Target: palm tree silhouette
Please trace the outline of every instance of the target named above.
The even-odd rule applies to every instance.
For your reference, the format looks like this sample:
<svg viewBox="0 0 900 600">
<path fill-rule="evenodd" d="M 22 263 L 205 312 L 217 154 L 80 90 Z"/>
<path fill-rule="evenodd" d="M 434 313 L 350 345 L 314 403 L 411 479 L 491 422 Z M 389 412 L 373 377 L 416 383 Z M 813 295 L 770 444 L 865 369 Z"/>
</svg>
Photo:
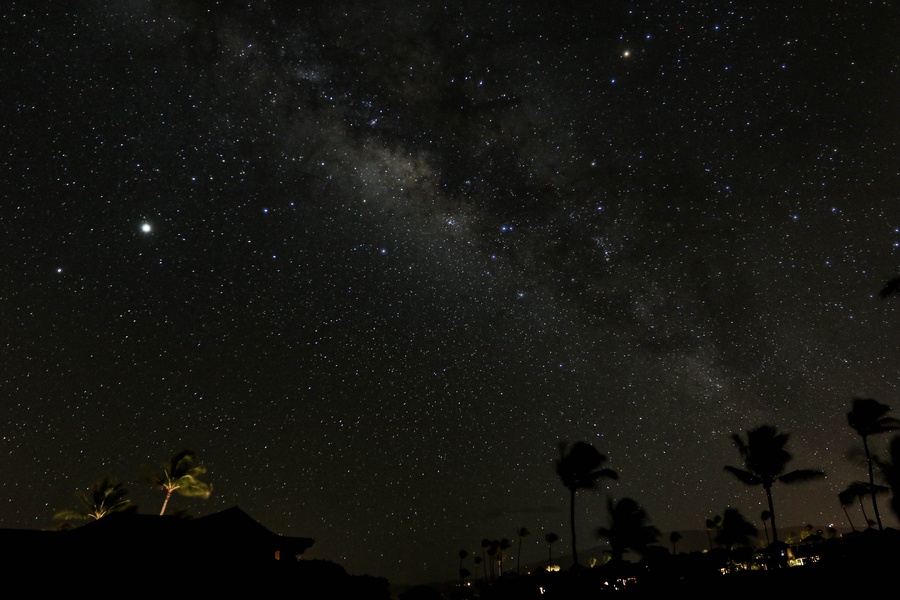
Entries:
<svg viewBox="0 0 900 600">
<path fill-rule="evenodd" d="M 552 555 L 552 548 L 553 544 L 559 541 L 559 537 L 556 533 L 552 532 L 545 533 L 545 540 L 548 545 L 548 567 L 553 566 Z"/>
<path fill-rule="evenodd" d="M 804 482 L 823 477 L 825 473 L 819 470 L 809 469 L 796 470 L 785 473 L 785 469 L 794 456 L 785 447 L 790 437 L 790 433 L 779 433 L 775 427 L 770 425 L 763 425 L 747 432 L 746 440 L 738 434 L 733 434 L 732 438 L 744 463 L 742 468 L 726 465 L 724 469 L 746 484 L 752 486 L 762 486 L 766 494 L 771 520 L 773 543 L 778 543 L 776 519 L 771 490 L 773 484 L 778 481 L 788 484 Z"/>
<path fill-rule="evenodd" d="M 876 523 L 868 517 L 863 500 L 871 493 L 872 489 L 868 482 L 860 481 L 855 481 L 838 494 L 839 501 L 851 527 L 855 532 L 855 528 L 846 509 L 848 505 L 855 501 L 859 502 L 860 508 L 868 529 Z M 889 492 L 890 488 L 875 484 L 875 492 L 881 494 Z M 879 459 L 875 458 L 876 462 Z"/>
<path fill-rule="evenodd" d="M 490 565 L 491 573 L 491 579 L 493 579 L 493 561 L 488 561 L 486 555 L 487 551 L 491 548 L 492 542 L 489 538 L 483 538 L 481 541 L 482 559 L 484 566 L 484 577 L 485 581 L 488 581 L 488 575 L 487 571 L 488 565 Z"/>
<path fill-rule="evenodd" d="M 771 519 L 772 513 L 768 510 L 762 510 L 760 517 L 763 523 L 766 538 L 766 542 L 767 546 L 770 543 L 768 531 L 767 521 Z"/>
<path fill-rule="evenodd" d="M 134 509 L 135 507 L 132 501 L 126 497 L 128 492 L 123 483 L 112 477 L 108 476 L 95 482 L 92 486 L 88 494 L 81 492 L 75 495 L 83 505 L 83 510 L 62 510 L 53 515 L 55 520 L 97 520 L 114 512 L 121 512 Z"/>
<path fill-rule="evenodd" d="M 573 558 L 573 569 L 580 568 L 576 546 L 575 507 L 576 492 L 581 489 L 591 490 L 596 488 L 600 480 L 606 479 L 617 480 L 618 476 L 617 472 L 601 466 L 607 461 L 607 457 L 599 452 L 596 448 L 587 442 L 579 441 L 569 446 L 567 442 L 560 442 L 559 447 L 560 457 L 556 462 L 556 472 L 570 493 L 570 515 L 571 543 Z"/>
<path fill-rule="evenodd" d="M 713 538 L 711 532 L 714 531 L 718 532 L 722 525 L 722 521 L 723 519 L 721 515 L 714 515 L 716 516 L 706 519 L 705 524 L 709 542 L 710 550 L 713 550 Z"/>
<path fill-rule="evenodd" d="M 469 555 L 468 550 L 462 549 L 458 552 L 459 560 L 459 567 L 460 587 L 464 587 L 465 583 L 465 577 L 467 577 L 469 573 L 463 566 L 463 560 Z"/>
<path fill-rule="evenodd" d="M 669 540 L 672 545 L 672 556 L 676 555 L 676 544 L 684 538 L 678 531 L 672 531 L 669 536 Z"/>
<path fill-rule="evenodd" d="M 490 559 L 490 580 L 494 581 L 495 577 L 494 568 L 494 561 L 499 551 L 500 547 L 500 540 L 490 540 L 489 545 L 487 549 L 487 554 Z"/>
<path fill-rule="evenodd" d="M 517 574 L 521 574 L 520 573 L 521 551 L 523 538 L 530 535 L 530 531 L 525 527 L 520 527 L 517 532 L 519 539 L 518 549 L 517 556 Z"/>
<path fill-rule="evenodd" d="M 609 526 L 596 528 L 596 535 L 602 539 L 607 539 L 610 545 L 612 561 L 619 563 L 623 562 L 625 553 L 630 550 L 643 554 L 649 546 L 657 541 L 660 534 L 659 529 L 649 524 L 649 519 L 647 513 L 634 499 L 625 497 L 616 502 L 611 498 L 607 498 L 607 509 L 609 517 Z"/>
<path fill-rule="evenodd" d="M 161 517 L 165 513 L 168 503 L 173 493 L 188 497 L 194 497 L 206 499 L 211 495 L 212 488 L 210 484 L 199 479 L 200 476 L 206 473 L 206 467 L 194 464 L 197 454 L 189 450 L 183 450 L 174 456 L 167 464 L 163 464 L 161 473 L 153 474 L 148 477 L 148 481 L 154 486 L 165 490 L 166 494 L 160 513 Z"/>
<path fill-rule="evenodd" d="M 868 441 L 869 436 L 888 432 L 900 429 L 900 420 L 886 415 L 892 409 L 887 405 L 870 398 L 853 398 L 852 409 L 847 414 L 848 423 L 862 438 L 867 463 L 870 492 L 874 513 L 879 530 L 883 529 L 881 518 L 877 503 L 874 476 L 874 462 L 870 452 Z"/>
<path fill-rule="evenodd" d="M 498 549 L 497 553 L 498 569 L 497 573 L 498 577 L 502 575 L 502 571 L 503 563 L 506 557 L 506 551 L 510 548 L 512 544 L 510 540 L 506 538 L 502 538 L 499 542 L 497 549 Z"/>
</svg>

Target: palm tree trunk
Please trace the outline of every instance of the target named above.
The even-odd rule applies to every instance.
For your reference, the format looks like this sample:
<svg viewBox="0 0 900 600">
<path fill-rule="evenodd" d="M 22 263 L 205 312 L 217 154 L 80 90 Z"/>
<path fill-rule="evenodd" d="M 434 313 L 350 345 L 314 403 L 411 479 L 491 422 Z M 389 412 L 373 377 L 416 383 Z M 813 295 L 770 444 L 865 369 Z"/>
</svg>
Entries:
<svg viewBox="0 0 900 600">
<path fill-rule="evenodd" d="M 842 505 L 842 509 L 847 519 L 852 531 L 856 531 L 856 529 L 853 523 L 845 506 Z"/>
<path fill-rule="evenodd" d="M 572 540 L 571 544 L 573 557 L 573 568 L 576 568 L 580 566 L 578 560 L 576 548 L 575 514 L 575 490 L 574 488 L 570 490 L 570 520 L 571 536 Z"/>
<path fill-rule="evenodd" d="M 772 533 L 773 543 L 778 543 L 778 536 L 776 524 L 776 519 L 771 491 L 771 485 L 765 488 L 767 496 L 768 505 L 770 514 L 770 518 L 772 525 Z"/>
<path fill-rule="evenodd" d="M 164 515 L 168 503 L 171 496 L 173 492 L 174 491 L 170 489 L 169 491 L 168 489 L 162 507 L 160 514 L 160 516 Z"/>
<path fill-rule="evenodd" d="M 862 496 L 860 496 L 859 501 L 861 509 L 862 514 L 863 514 L 867 529 L 871 527 L 871 523 L 868 517 L 863 500 Z"/>
<path fill-rule="evenodd" d="M 874 513 L 879 530 L 883 530 L 881 518 L 876 499 L 876 490 L 874 481 L 873 462 L 871 458 L 866 437 L 863 437 L 865 452 L 867 460 L 870 489 Z"/>
<path fill-rule="evenodd" d="M 521 560 L 520 562 L 521 554 L 522 540 L 522 536 L 520 536 L 519 539 L 519 545 L 517 555 L 517 569 L 516 571 L 517 575 L 520 574 L 520 568 Z"/>
</svg>

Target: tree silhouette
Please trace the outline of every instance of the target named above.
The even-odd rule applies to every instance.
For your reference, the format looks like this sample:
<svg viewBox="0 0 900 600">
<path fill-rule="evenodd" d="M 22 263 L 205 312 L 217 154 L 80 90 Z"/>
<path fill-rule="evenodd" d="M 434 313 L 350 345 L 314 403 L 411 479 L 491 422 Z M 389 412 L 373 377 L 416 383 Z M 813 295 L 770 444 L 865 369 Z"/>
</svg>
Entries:
<svg viewBox="0 0 900 600">
<path fill-rule="evenodd" d="M 490 540 L 489 545 L 487 550 L 487 554 L 490 560 L 490 580 L 494 581 L 495 577 L 494 566 L 495 559 L 500 550 L 500 540 Z"/>
<path fill-rule="evenodd" d="M 493 561 L 488 561 L 487 553 L 490 549 L 492 544 L 491 540 L 487 538 L 483 538 L 480 545 L 482 552 L 482 558 L 484 565 L 484 577 L 487 582 L 488 580 L 488 574 L 487 569 L 489 565 L 491 571 L 491 575 L 490 579 L 493 580 Z"/>
<path fill-rule="evenodd" d="M 672 556 L 676 555 L 676 544 L 684 538 L 678 531 L 672 531 L 669 536 L 669 540 L 672 545 Z"/>
<path fill-rule="evenodd" d="M 497 553 L 496 555 L 498 563 L 498 569 L 497 573 L 498 577 L 502 576 L 502 572 L 503 562 L 506 557 L 506 551 L 510 548 L 512 544 L 510 540 L 506 538 L 502 538 L 499 542 L 497 548 Z"/>
<path fill-rule="evenodd" d="M 885 482 L 892 493 L 891 504 L 891 508 L 896 517 L 900 518 L 900 435 L 896 435 L 891 440 L 889 444 L 888 458 L 884 459 L 875 459 L 882 478 Z"/>
<path fill-rule="evenodd" d="M 722 525 L 716 537 L 716 542 L 727 549 L 729 569 L 734 569 L 737 550 L 749 550 L 752 546 L 752 539 L 757 536 L 757 531 L 754 525 L 745 519 L 737 508 L 726 508 L 723 514 Z"/>
<path fill-rule="evenodd" d="M 607 461 L 607 457 L 599 452 L 596 448 L 587 442 L 580 441 L 575 443 L 570 447 L 565 441 L 559 444 L 560 457 L 556 462 L 556 471 L 564 486 L 570 491 L 570 514 L 571 544 L 573 559 L 573 569 L 580 568 L 576 546 L 575 507 L 576 492 L 582 489 L 589 490 L 596 489 L 599 481 L 604 479 L 617 480 L 619 474 L 608 468 L 603 468 L 603 464 Z"/>
<path fill-rule="evenodd" d="M 766 494 L 771 519 L 773 543 L 779 542 L 771 487 L 777 481 L 787 484 L 805 482 L 825 476 L 823 471 L 811 469 L 801 469 L 784 473 L 785 469 L 794 456 L 785 447 L 790 437 L 790 433 L 779 433 L 775 427 L 770 425 L 763 425 L 747 432 L 746 440 L 738 434 L 733 434 L 732 439 L 743 461 L 743 468 L 725 465 L 724 470 L 731 473 L 742 482 L 751 486 L 762 486 Z"/>
<path fill-rule="evenodd" d="M 755 527 L 752 523 L 745 519 L 738 509 L 729 507 L 725 509 L 723 514 L 722 525 L 716 536 L 716 542 L 730 550 L 738 546 L 751 546 L 753 538 L 757 537 L 757 531 Z"/>
<path fill-rule="evenodd" d="M 851 527 L 855 532 L 855 528 L 846 509 L 848 505 L 855 501 L 858 501 L 867 527 L 871 527 L 876 523 L 868 517 L 863 500 L 871 493 L 872 489 L 868 482 L 861 481 L 857 481 L 852 483 L 838 494 L 839 501 Z M 887 487 L 875 484 L 875 492 L 881 494 L 891 491 Z"/>
<path fill-rule="evenodd" d="M 596 528 L 596 535 L 602 539 L 607 539 L 610 545 L 612 562 L 620 563 L 624 560 L 624 556 L 627 551 L 631 550 L 643 555 L 649 546 L 658 540 L 661 531 L 654 526 L 650 525 L 647 513 L 634 499 L 625 497 L 616 502 L 611 498 L 607 498 L 607 508 L 609 519 L 609 526 Z"/>
<path fill-rule="evenodd" d="M 552 550 L 553 544 L 559 541 L 559 536 L 553 532 L 549 532 L 545 534 L 545 540 L 548 545 L 548 567 L 553 566 L 552 555 Z"/>
<path fill-rule="evenodd" d="M 194 464 L 197 455 L 191 450 L 183 450 L 174 456 L 167 464 L 162 464 L 162 473 L 152 474 L 147 478 L 151 484 L 162 489 L 167 492 L 159 515 L 164 515 L 169 501 L 173 493 L 188 497 L 194 497 L 206 499 L 211 495 L 212 485 L 199 479 L 199 477 L 206 473 L 206 467 Z"/>
<path fill-rule="evenodd" d="M 722 515 L 714 515 L 716 516 L 706 519 L 705 524 L 709 542 L 710 550 L 713 550 L 713 538 L 711 532 L 714 531 L 718 532 L 719 529 L 722 525 Z"/>
<path fill-rule="evenodd" d="M 522 545 L 523 538 L 530 535 L 530 531 L 525 527 L 520 527 L 517 532 L 519 539 L 517 558 L 517 574 L 520 574 L 521 553 Z"/>
<path fill-rule="evenodd" d="M 898 278 L 893 278 L 887 281 L 881 290 L 880 289 L 879 295 L 882 299 L 886 298 L 894 294 L 900 295 L 900 277 L 896 277 Z"/>
<path fill-rule="evenodd" d="M 75 495 L 82 502 L 83 510 L 63 510 L 56 513 L 53 519 L 60 520 L 97 520 L 114 512 L 121 512 L 135 509 L 133 502 L 126 497 L 128 492 L 123 483 L 112 477 L 108 476 L 94 482 L 89 493 L 80 492 Z"/>
<path fill-rule="evenodd" d="M 847 414 L 848 423 L 862 438 L 867 464 L 871 498 L 875 517 L 879 530 L 883 529 L 881 518 L 877 503 L 874 476 L 874 465 L 868 442 L 869 436 L 888 432 L 900 429 L 900 420 L 886 415 L 892 409 L 887 405 L 870 398 L 853 398 L 852 408 Z"/>
<path fill-rule="evenodd" d="M 772 513 L 768 510 L 762 510 L 760 517 L 764 526 L 764 528 L 766 539 L 766 544 L 768 545 L 770 541 L 769 538 L 767 522 L 771 519 Z"/>
<path fill-rule="evenodd" d="M 468 550 L 462 549 L 458 551 L 459 561 L 459 567 L 460 587 L 464 587 L 465 583 L 465 577 L 467 577 L 469 573 L 463 566 L 463 560 L 469 556 Z"/>
<path fill-rule="evenodd" d="M 483 560 L 482 557 L 476 555 L 473 559 L 473 563 L 475 568 L 475 584 L 478 585 L 478 566 L 483 564 Z M 484 573 L 485 580 L 487 580 L 487 575 L 488 574 Z"/>
</svg>

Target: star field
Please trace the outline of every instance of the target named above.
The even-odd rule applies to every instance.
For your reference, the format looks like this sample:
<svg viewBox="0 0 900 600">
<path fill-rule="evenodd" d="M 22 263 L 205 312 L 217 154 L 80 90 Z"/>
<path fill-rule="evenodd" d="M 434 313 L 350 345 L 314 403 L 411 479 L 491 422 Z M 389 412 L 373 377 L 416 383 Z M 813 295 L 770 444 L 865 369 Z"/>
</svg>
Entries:
<svg viewBox="0 0 900 600">
<path fill-rule="evenodd" d="M 860 441 L 845 419 L 853 397 L 871 397 L 900 410 L 900 302 L 877 294 L 900 264 L 900 105 L 899 9 L 888 1 L 805 3 L 735 1 L 500 3 L 200 1 L 36 3 L 13 0 L 2 5 L 0 159 L 0 310 L 4 324 L 0 347 L 0 527 L 50 528 L 55 511 L 75 506 L 74 494 L 108 473 L 124 480 L 143 513 L 157 511 L 162 498 L 139 475 L 187 447 L 196 451 L 214 487 L 210 500 L 173 499 L 196 516 L 236 505 L 274 532 L 316 539 L 307 555 L 401 584 L 454 579 L 461 547 L 474 553 L 483 538 L 513 538 L 523 525 L 535 533 L 523 544 L 522 563 L 544 559 L 543 532 L 559 533 L 558 553 L 568 552 L 568 495 L 553 470 L 559 440 L 589 441 L 621 476 L 602 493 L 578 495 L 579 550 L 588 549 L 604 519 L 605 494 L 635 497 L 661 531 L 703 529 L 705 520 L 732 505 L 757 520 L 766 498 L 722 471 L 739 460 L 730 436 L 767 422 L 791 433 L 792 467 L 825 469 L 826 480 L 774 490 L 779 524 L 849 527 L 836 494 L 866 473 L 848 454 Z"/>
</svg>

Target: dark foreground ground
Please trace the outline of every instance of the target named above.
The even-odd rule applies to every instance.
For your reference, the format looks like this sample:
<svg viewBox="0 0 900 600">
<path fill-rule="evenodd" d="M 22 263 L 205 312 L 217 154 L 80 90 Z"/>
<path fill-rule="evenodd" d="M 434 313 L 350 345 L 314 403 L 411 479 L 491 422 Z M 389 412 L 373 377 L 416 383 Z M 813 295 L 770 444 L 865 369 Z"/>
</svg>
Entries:
<svg viewBox="0 0 900 600">
<path fill-rule="evenodd" d="M 605 598 L 764 598 L 768 597 L 827 598 L 838 597 L 897 598 L 900 587 L 893 579 L 900 571 L 900 533 L 896 530 L 870 530 L 838 539 L 823 540 L 794 547 L 771 548 L 769 554 L 744 550 L 731 553 L 724 550 L 677 555 L 661 554 L 637 563 L 609 564 L 595 567 L 518 576 L 507 575 L 489 584 L 437 591 L 426 586 L 400 592 L 399 600 L 463 600 L 474 598 L 490 600 L 575 600 Z M 803 558 L 801 566 L 788 566 L 791 558 Z"/>
<path fill-rule="evenodd" d="M 61 597 L 100 593 L 112 597 L 158 593 L 163 596 L 198 597 L 279 597 L 301 599 L 422 600 L 582 600 L 602 598 L 763 598 L 768 597 L 832 598 L 838 596 L 869 598 L 897 598 L 900 587 L 892 580 L 900 570 L 900 530 L 869 531 L 792 547 L 772 548 L 765 554 L 743 549 L 672 555 L 664 550 L 637 563 L 628 562 L 554 572 L 541 571 L 530 575 L 505 575 L 492 583 L 439 590 L 426 585 L 393 593 L 388 579 L 367 575 L 350 575 L 338 564 L 321 560 L 281 560 L 248 558 L 237 552 L 198 552 L 181 538 L 132 539 L 102 538 L 100 545 L 86 543 L 77 536 L 6 536 L 0 545 L 0 567 L 9 587 L 25 583 L 30 595 Z M 788 558 L 803 558 L 804 566 L 788 566 Z M 26 539 L 41 543 L 29 546 Z M 53 544 L 59 538 L 68 542 Z"/>
</svg>

